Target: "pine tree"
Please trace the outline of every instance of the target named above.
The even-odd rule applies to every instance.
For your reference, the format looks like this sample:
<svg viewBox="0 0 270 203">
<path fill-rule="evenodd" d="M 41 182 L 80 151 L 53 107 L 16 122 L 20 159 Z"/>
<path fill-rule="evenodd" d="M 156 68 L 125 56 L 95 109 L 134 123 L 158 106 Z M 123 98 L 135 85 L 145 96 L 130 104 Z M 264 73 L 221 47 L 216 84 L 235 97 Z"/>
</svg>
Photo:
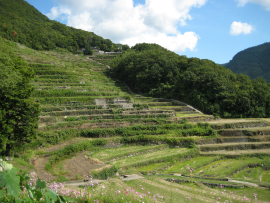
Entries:
<svg viewBox="0 0 270 203">
<path fill-rule="evenodd" d="M 26 142 L 30 142 L 31 140 L 35 138 L 35 133 L 38 126 L 38 117 L 40 112 L 39 105 L 30 99 L 31 94 L 34 90 L 31 84 L 30 85 L 30 81 L 34 76 L 34 72 L 21 57 L 16 56 L 5 44 L 9 42 L 6 42 L 0 37 L 0 48 L 1 46 L 0 55 L 0 104 L 0 144 L 6 156 L 10 156 L 11 150 L 15 147 L 20 146 Z"/>
</svg>

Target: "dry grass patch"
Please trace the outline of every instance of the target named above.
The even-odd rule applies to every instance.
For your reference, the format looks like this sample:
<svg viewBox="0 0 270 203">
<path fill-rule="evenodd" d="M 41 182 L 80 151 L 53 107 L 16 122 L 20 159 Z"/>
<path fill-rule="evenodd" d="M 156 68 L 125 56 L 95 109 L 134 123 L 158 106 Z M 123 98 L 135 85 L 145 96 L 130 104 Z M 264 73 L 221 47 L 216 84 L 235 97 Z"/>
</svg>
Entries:
<svg viewBox="0 0 270 203">
<path fill-rule="evenodd" d="M 221 151 L 205 152 L 200 152 L 200 154 L 205 155 L 231 155 L 236 156 L 243 155 L 247 154 L 245 155 L 254 155 L 259 154 L 264 155 L 268 155 L 270 154 L 270 150 L 268 149 L 259 149 L 253 150 L 249 149 L 251 150 L 239 150 L 227 151 L 223 150 Z"/>
</svg>

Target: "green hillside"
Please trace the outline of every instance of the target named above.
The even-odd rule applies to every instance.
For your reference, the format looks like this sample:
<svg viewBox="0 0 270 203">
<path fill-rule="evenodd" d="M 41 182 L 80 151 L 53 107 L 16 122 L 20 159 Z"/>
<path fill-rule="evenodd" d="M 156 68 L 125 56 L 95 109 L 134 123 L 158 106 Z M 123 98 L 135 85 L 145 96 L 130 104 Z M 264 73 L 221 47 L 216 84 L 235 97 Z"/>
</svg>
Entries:
<svg viewBox="0 0 270 203">
<path fill-rule="evenodd" d="M 163 97 L 176 99 L 183 101 L 196 107 L 204 113 L 212 114 L 223 117 L 270 117 L 270 84 L 261 79 L 250 80 L 248 76 L 241 74 L 235 74 L 230 70 L 209 60 L 201 60 L 197 58 L 188 58 L 185 56 L 180 56 L 155 44 L 149 44 L 143 43 L 135 46 L 114 59 L 111 66 L 111 72 L 112 76 L 125 82 L 136 92 L 140 92 L 147 95 L 157 97 Z"/>
<path fill-rule="evenodd" d="M 267 82 L 269 83 L 270 81 L 270 43 L 268 42 L 263 44 L 246 49 L 236 54 L 230 62 L 223 65 L 231 70 L 235 73 L 241 73 L 250 76 L 251 79 L 262 78 Z"/>
<path fill-rule="evenodd" d="M 86 48 L 87 45 L 101 48 L 102 50 L 109 51 L 113 49 L 117 49 L 118 45 L 114 44 L 108 39 L 104 39 L 96 34 L 67 26 L 56 21 L 49 20 L 46 16 L 42 14 L 36 9 L 24 0 L 0 0 L 0 35 L 6 39 L 15 41 L 37 50 L 50 50 L 58 48 L 63 48 L 68 50 L 73 53 L 77 53 L 80 48 Z"/>
</svg>

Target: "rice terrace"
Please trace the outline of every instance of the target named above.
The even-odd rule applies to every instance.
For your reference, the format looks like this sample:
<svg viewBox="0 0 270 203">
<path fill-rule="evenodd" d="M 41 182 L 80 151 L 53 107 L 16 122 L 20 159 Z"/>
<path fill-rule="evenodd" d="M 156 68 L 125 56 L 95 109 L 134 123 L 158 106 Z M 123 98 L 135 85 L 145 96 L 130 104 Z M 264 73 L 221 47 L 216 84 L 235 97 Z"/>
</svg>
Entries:
<svg viewBox="0 0 270 203">
<path fill-rule="evenodd" d="M 22 44 L 13 32 L 9 37 L 0 35 L 0 81 L 0 128 L 1 157 L 0 164 L 0 202 L 28 203 L 37 202 L 126 203 L 130 202 L 203 203 L 243 202 L 270 203 L 270 113 L 269 92 L 254 94 L 255 90 L 261 91 L 270 87 L 267 83 L 260 81 L 254 83 L 242 75 L 237 76 L 225 68 L 208 61 L 179 56 L 155 44 L 139 44 L 120 53 L 112 52 L 106 54 L 95 49 L 89 54 L 85 54 L 81 51 L 58 47 L 54 49 L 31 47 L 30 43 Z M 256 108 L 245 114 L 250 108 L 239 105 L 240 103 L 252 105 L 253 100 L 246 103 L 239 98 L 248 98 L 246 91 L 248 85 L 254 89 L 252 95 L 266 104 L 264 108 Z M 206 75 L 215 74 L 211 70 L 220 71 L 234 82 L 226 82 L 220 77 L 196 83 L 199 76 L 204 74 L 202 68 L 210 66 Z M 148 64 L 164 64 L 177 77 L 161 71 L 160 67 L 154 70 Z M 224 96 L 222 88 L 230 91 L 239 88 L 234 92 Z M 214 99 L 206 100 L 206 93 L 216 95 Z M 197 93 L 188 88 L 197 83 Z M 209 83 L 213 89 L 209 91 L 204 85 Z M 174 68 L 174 64 L 182 68 L 180 72 Z M 169 82 L 160 83 L 165 77 Z M 8 23 L 1 30 L 8 28 Z M 223 87 L 217 85 L 224 82 Z M 159 86 L 151 86 L 158 82 Z"/>
<path fill-rule="evenodd" d="M 177 101 L 145 97 L 132 93 L 123 82 L 111 79 L 108 75 L 110 70 L 106 65 L 114 56 L 98 56 L 89 58 L 84 56 L 71 54 L 66 52 L 36 51 L 9 41 L 6 46 L 10 47 L 19 55 L 23 57 L 34 70 L 36 74 L 35 78 L 32 82 L 35 90 L 32 96 L 41 106 L 37 139 L 15 152 L 13 160 L 9 162 L 22 171 L 33 174 L 51 184 L 55 182 L 60 185 L 55 190 L 60 193 L 75 195 L 72 201 L 84 202 L 88 197 L 90 202 L 96 200 L 114 202 L 213 202 L 268 202 L 270 197 L 269 189 L 270 183 L 269 153 L 270 143 L 270 119 L 266 118 L 250 119 L 221 119 L 213 116 L 200 113 L 195 109 Z M 134 174 L 138 175 L 133 179 Z"/>
</svg>

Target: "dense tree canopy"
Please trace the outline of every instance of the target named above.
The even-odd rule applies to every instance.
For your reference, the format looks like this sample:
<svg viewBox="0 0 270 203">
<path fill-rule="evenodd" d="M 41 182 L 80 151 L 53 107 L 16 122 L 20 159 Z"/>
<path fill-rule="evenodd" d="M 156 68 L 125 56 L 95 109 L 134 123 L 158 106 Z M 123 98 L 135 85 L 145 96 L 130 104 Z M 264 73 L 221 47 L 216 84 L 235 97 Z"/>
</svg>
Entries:
<svg viewBox="0 0 270 203">
<path fill-rule="evenodd" d="M 234 72 L 235 73 L 240 73 L 245 74 L 251 77 L 251 79 L 262 78 L 267 82 L 269 83 L 270 81 L 270 43 L 265 43 L 263 44 L 249 48 L 238 53 L 237 53 L 229 63 L 222 65 L 227 68 L 228 68 Z"/>
<path fill-rule="evenodd" d="M 49 20 L 46 16 L 42 14 L 32 6 L 23 0 L 0 0 L 0 35 L 5 38 L 11 40 L 22 43 L 31 48 L 38 50 L 49 50 L 54 49 L 57 47 L 63 48 L 75 53 L 78 51 L 78 48 L 84 48 L 88 45 L 94 47 L 98 47 L 105 51 L 110 51 L 113 49 L 117 49 L 118 45 L 113 44 L 111 40 L 103 38 L 91 32 L 84 31 L 79 29 L 72 28 L 58 22 Z M 14 37 L 14 31 L 18 34 Z"/>
<path fill-rule="evenodd" d="M 35 136 L 35 132 L 38 126 L 39 105 L 30 99 L 29 99 L 33 90 L 33 88 L 30 83 L 30 81 L 34 76 L 34 72 L 21 57 L 18 57 L 7 48 L 6 43 L 1 37 L 0 39 L 0 102 L 0 143 L 2 150 L 8 155 L 10 154 L 10 150 L 14 147 L 18 146 L 26 142 L 30 142 Z"/>
<path fill-rule="evenodd" d="M 147 44 L 143 43 L 135 46 L 130 50 L 126 51 L 120 56 L 115 58 L 112 62 L 111 66 L 112 76 L 124 81 L 134 90 L 151 96 L 172 98 L 181 100 L 191 104 L 203 111 L 205 113 L 215 114 L 224 117 L 270 117 L 270 85 L 261 79 L 251 80 L 248 76 L 241 74 L 235 74 L 230 70 L 215 63 L 209 60 L 201 60 L 197 58 L 188 58 L 185 56 L 180 56 L 163 48 L 155 44 Z"/>
</svg>

